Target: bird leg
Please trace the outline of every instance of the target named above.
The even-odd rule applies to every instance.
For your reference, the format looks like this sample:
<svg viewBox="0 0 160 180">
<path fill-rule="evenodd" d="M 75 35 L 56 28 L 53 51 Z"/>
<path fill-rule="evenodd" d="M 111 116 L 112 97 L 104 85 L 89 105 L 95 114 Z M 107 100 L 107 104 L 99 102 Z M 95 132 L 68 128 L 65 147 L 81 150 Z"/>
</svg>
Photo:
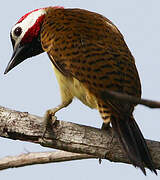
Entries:
<svg viewBox="0 0 160 180">
<path fill-rule="evenodd" d="M 110 123 L 104 123 L 104 121 L 101 127 L 101 129 L 107 131 L 111 128 Z"/>
<path fill-rule="evenodd" d="M 104 130 L 105 132 L 110 130 L 111 129 L 110 122 L 106 123 L 103 122 L 102 127 L 101 125 L 101 130 Z M 102 158 L 100 156 L 99 160 L 99 164 L 103 163 L 102 162 Z M 112 143 L 113 139 L 114 135 L 113 137 L 113 133 L 112 136 L 110 144 Z"/>
<path fill-rule="evenodd" d="M 44 116 L 44 129 L 42 137 L 43 139 L 48 128 L 52 126 L 55 122 L 57 119 L 57 117 L 55 115 L 56 112 L 69 105 L 72 101 L 72 100 L 68 101 L 65 101 L 61 103 L 61 104 L 56 107 L 52 109 L 47 110 Z"/>
</svg>

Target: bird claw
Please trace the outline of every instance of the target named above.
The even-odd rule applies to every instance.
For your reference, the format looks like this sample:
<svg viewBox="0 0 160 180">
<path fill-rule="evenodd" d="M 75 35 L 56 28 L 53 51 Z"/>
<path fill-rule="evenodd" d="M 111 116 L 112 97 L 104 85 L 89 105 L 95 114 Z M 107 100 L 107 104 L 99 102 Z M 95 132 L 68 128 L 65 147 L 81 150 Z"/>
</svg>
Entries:
<svg viewBox="0 0 160 180">
<path fill-rule="evenodd" d="M 55 115 L 55 114 L 52 109 L 51 110 L 47 110 L 44 116 L 44 130 L 42 136 L 42 138 L 43 140 L 48 129 L 52 127 L 55 122 L 56 122 L 57 118 Z"/>
<path fill-rule="evenodd" d="M 107 131 L 111 129 L 110 123 L 104 123 L 104 121 L 101 127 L 101 129 Z"/>
<path fill-rule="evenodd" d="M 106 131 L 106 132 L 111 130 L 111 128 L 110 123 L 103 123 L 101 129 L 101 130 Z M 112 132 L 111 137 L 111 141 L 109 142 L 110 146 L 110 149 L 113 149 L 111 147 L 114 137 L 114 135 L 112 131 L 110 132 Z M 102 162 L 103 157 L 99 157 L 99 164 L 103 163 Z M 107 154 L 106 152 L 104 157 L 106 157 L 106 153 Z"/>
<path fill-rule="evenodd" d="M 99 158 L 99 164 L 103 163 L 102 162 L 102 158 Z"/>
</svg>

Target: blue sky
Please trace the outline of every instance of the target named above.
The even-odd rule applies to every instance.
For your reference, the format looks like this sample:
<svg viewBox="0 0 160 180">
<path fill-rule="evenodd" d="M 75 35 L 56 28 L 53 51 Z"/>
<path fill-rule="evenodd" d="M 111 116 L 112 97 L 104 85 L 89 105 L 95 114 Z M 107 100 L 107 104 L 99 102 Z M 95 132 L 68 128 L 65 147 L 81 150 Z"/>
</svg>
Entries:
<svg viewBox="0 0 160 180">
<path fill-rule="evenodd" d="M 57 82 L 54 75 L 49 58 L 45 53 L 25 61 L 10 72 L 4 76 L 3 73 L 12 53 L 12 49 L 9 34 L 11 27 L 16 23 L 19 18 L 29 11 L 40 7 L 44 7 L 58 5 L 66 7 L 71 7 L 82 8 L 97 12 L 107 17 L 117 26 L 124 36 L 127 43 L 131 51 L 135 58 L 137 66 L 142 83 L 143 97 L 156 100 L 160 100 L 160 52 L 160 34 L 160 20 L 159 22 L 160 13 L 159 9 L 160 5 L 160 1 L 156 0 L 152 1 L 140 0 L 136 0 L 132 1 L 124 0 L 119 1 L 115 0 L 110 1 L 102 0 L 69 0 L 65 1 L 39 0 L 34 1 L 32 0 L 23 1 L 17 0 L 12 1 L 6 0 L 1 3 L 1 9 L 0 14 L 1 20 L 0 37 L 1 41 L 0 64 L 0 81 L 1 87 L 0 100 L 0 105 L 21 111 L 23 111 L 43 116 L 46 110 L 59 104 L 60 102 L 60 96 Z M 120 163 L 115 163 L 104 160 L 100 166 L 97 160 L 81 160 L 79 161 L 30 166 L 22 168 L 5 170 L 0 172 L 0 179 L 6 180 L 13 179 L 21 179 L 26 180 L 36 178 L 40 180 L 44 179 L 49 180 L 59 179 L 82 180 L 90 179 L 95 180 L 99 179 L 103 180 L 108 179 L 121 179 L 125 180 L 130 179 L 153 180 L 159 178 L 147 171 L 148 176 L 146 177 L 142 174 L 140 170 L 135 169 L 133 166 Z M 57 113 L 58 119 L 84 124 L 96 127 L 100 127 L 102 122 L 98 112 L 90 109 L 76 99 L 69 107 Z M 145 137 L 149 139 L 160 141 L 160 110 L 154 110 L 141 106 L 137 106 L 134 115 Z M 44 148 L 39 145 L 17 141 L 0 138 L 0 157 L 11 155 L 17 155 L 23 153 L 41 151 L 50 151 L 53 149 Z"/>
</svg>

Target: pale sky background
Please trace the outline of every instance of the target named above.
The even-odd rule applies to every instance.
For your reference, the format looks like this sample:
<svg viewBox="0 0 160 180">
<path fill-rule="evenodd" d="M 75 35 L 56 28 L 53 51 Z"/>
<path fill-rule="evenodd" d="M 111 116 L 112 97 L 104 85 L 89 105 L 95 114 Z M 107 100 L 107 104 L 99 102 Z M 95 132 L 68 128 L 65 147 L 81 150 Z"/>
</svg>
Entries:
<svg viewBox="0 0 160 180">
<path fill-rule="evenodd" d="M 21 111 L 23 111 L 42 116 L 48 108 L 54 107 L 60 103 L 60 96 L 57 82 L 53 73 L 50 61 L 45 53 L 27 60 L 15 68 L 6 75 L 2 75 L 10 59 L 12 52 L 11 43 L 9 37 L 9 33 L 12 26 L 16 23 L 18 19 L 29 11 L 37 8 L 58 5 L 66 7 L 71 7 L 82 8 L 97 12 L 109 18 L 120 30 L 124 36 L 127 43 L 135 59 L 142 83 L 143 93 L 143 97 L 156 100 L 160 100 L 160 43 L 160 0 L 135 0 L 131 1 L 127 0 L 74 0 L 61 0 L 57 1 L 47 0 L 12 0 L 6 0 L 1 2 L 1 8 L 0 15 L 1 19 L 0 32 L 1 45 L 0 58 L 0 82 L 1 86 L 0 101 L 0 105 Z M 133 166 L 119 163 L 112 163 L 104 159 L 100 166 L 97 160 L 83 160 L 78 161 L 41 165 L 37 165 L 21 168 L 4 170 L 0 172 L 0 179 L 7 180 L 14 179 L 18 180 L 21 179 L 26 180 L 30 179 L 47 180 L 59 180 L 63 179 L 78 180 L 85 180 L 89 179 L 96 180 L 116 179 L 131 180 L 137 179 L 146 180 L 154 180 L 160 178 L 151 173 L 147 170 L 148 177 L 145 177 L 139 169 L 135 169 Z M 62 119 L 68 121 L 97 127 L 101 126 L 102 121 L 97 111 L 92 110 L 85 106 L 80 101 L 76 100 L 67 108 L 57 113 L 58 119 Z M 160 141 L 160 110 L 154 110 L 141 106 L 137 106 L 135 113 L 136 119 L 145 137 L 146 138 Z M 0 157 L 11 155 L 17 155 L 23 153 L 41 151 L 47 151 L 53 149 L 44 148 L 39 145 L 0 138 Z"/>
</svg>

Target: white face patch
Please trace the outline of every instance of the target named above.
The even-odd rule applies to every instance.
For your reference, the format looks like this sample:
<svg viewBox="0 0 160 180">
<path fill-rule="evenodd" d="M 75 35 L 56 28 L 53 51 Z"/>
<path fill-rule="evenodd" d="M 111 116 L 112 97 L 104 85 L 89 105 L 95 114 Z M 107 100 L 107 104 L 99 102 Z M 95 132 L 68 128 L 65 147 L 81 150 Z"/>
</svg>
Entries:
<svg viewBox="0 0 160 180">
<path fill-rule="evenodd" d="M 36 11 L 34 11 L 27 16 L 23 21 L 17 24 L 13 27 L 11 31 L 11 35 L 13 39 L 15 42 L 15 48 L 18 45 L 24 36 L 25 34 L 28 30 L 29 29 L 33 26 L 38 18 L 43 15 L 47 13 L 46 12 L 45 9 L 40 9 Z M 14 32 L 17 27 L 20 27 L 22 31 L 22 33 L 18 36 L 16 36 Z"/>
</svg>

